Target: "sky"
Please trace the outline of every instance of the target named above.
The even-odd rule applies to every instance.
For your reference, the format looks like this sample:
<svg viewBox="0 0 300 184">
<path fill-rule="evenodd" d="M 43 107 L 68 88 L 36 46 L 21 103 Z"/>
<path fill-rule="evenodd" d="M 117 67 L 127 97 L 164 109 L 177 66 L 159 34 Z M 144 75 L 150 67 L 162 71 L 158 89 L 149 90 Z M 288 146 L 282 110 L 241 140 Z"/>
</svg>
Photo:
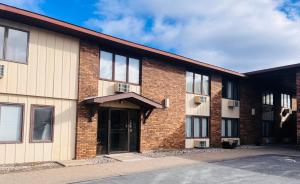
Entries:
<svg viewBox="0 0 300 184">
<path fill-rule="evenodd" d="M 241 72 L 245 72 L 296 63 L 300 63 L 300 0 L 195 0 L 90 0 L 70 0 L 66 1 L 58 0 L 0 0 L 0 2 L 42 14 L 127 40 L 184 56 L 204 62 Z"/>
</svg>

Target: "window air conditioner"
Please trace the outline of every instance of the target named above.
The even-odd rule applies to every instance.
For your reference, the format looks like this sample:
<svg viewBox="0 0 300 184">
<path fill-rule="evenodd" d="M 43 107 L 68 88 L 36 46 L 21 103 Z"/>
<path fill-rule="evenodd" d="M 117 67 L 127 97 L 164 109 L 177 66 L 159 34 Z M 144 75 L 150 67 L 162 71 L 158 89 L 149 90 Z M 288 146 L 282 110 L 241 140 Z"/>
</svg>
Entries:
<svg viewBox="0 0 300 184">
<path fill-rule="evenodd" d="M 207 98 L 206 96 L 195 96 L 194 99 L 195 104 L 201 104 L 206 102 Z"/>
<path fill-rule="evenodd" d="M 197 148 L 206 148 L 207 146 L 207 142 L 202 140 L 195 140 L 194 143 L 194 147 Z"/>
<path fill-rule="evenodd" d="M 240 102 L 236 100 L 229 100 L 228 103 L 228 107 L 234 108 L 235 107 L 240 107 Z"/>
<path fill-rule="evenodd" d="M 129 84 L 121 83 L 116 83 L 115 86 L 115 92 L 120 93 L 125 93 L 130 91 L 130 85 Z"/>
<path fill-rule="evenodd" d="M 4 77 L 4 65 L 0 65 L 0 79 Z"/>
</svg>

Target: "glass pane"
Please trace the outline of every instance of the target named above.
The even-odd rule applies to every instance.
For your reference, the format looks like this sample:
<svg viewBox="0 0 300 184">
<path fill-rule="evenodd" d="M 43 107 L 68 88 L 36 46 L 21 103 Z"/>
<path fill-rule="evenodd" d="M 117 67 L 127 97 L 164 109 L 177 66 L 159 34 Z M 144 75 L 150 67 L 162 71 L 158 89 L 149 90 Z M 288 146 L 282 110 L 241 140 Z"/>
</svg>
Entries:
<svg viewBox="0 0 300 184">
<path fill-rule="evenodd" d="M 263 99 L 262 97 L 263 104 L 266 104 L 266 97 L 264 93 L 263 95 Z"/>
<path fill-rule="evenodd" d="M 32 138 L 34 140 L 42 141 L 51 140 L 52 136 L 52 124 L 53 122 L 52 117 L 53 109 L 50 107 L 39 107 L 34 109 L 34 128 Z"/>
<path fill-rule="evenodd" d="M 270 105 L 270 94 L 268 92 L 266 95 L 266 104 L 269 105 Z"/>
<path fill-rule="evenodd" d="M 207 137 L 208 136 L 208 132 L 207 134 L 208 130 L 208 122 L 207 118 L 203 118 L 202 121 L 202 137 Z"/>
<path fill-rule="evenodd" d="M 28 33 L 26 32 L 21 31 L 12 29 L 8 29 L 8 35 L 6 47 L 6 54 L 5 56 L 7 60 L 16 61 L 22 63 L 26 63 L 27 59 L 27 51 L 28 37 Z"/>
<path fill-rule="evenodd" d="M 196 118 L 195 116 L 194 121 L 194 137 L 200 137 L 200 118 Z"/>
<path fill-rule="evenodd" d="M 290 95 L 287 95 L 287 107 L 290 108 L 291 106 L 291 100 Z"/>
<path fill-rule="evenodd" d="M 116 55 L 115 58 L 115 80 L 120 81 L 126 82 L 126 65 L 127 67 L 126 61 L 126 57 L 118 55 Z"/>
<path fill-rule="evenodd" d="M 222 137 L 225 137 L 226 135 L 226 131 L 225 133 L 226 129 L 226 122 L 223 118 L 222 123 L 222 129 L 221 127 L 222 131 Z"/>
<path fill-rule="evenodd" d="M 113 80 L 112 79 L 112 66 L 113 54 L 108 52 L 101 51 L 100 54 L 100 78 L 105 79 Z"/>
<path fill-rule="evenodd" d="M 129 82 L 132 83 L 139 84 L 140 80 L 139 82 L 140 78 L 139 77 L 140 73 L 139 75 L 140 68 L 140 64 L 139 60 L 131 58 L 129 58 Z"/>
<path fill-rule="evenodd" d="M 232 137 L 238 137 L 238 121 L 236 120 L 232 120 Z"/>
<path fill-rule="evenodd" d="M 270 105 L 273 105 L 274 102 L 273 97 L 273 93 L 270 93 Z"/>
<path fill-rule="evenodd" d="M 22 112 L 22 108 L 17 106 L 11 106 L 7 105 L 9 106 L 0 106 L 0 141 L 20 141 L 21 139 L 20 129 L 21 129 Z"/>
<path fill-rule="evenodd" d="M 187 117 L 186 119 L 186 123 L 185 127 L 186 131 L 186 137 L 191 137 L 191 126 L 192 128 L 191 123 L 192 125 L 191 117 Z"/>
<path fill-rule="evenodd" d="M 0 27 L 0 59 L 3 59 L 3 53 L 4 39 L 5 28 L 4 27 Z"/>
<path fill-rule="evenodd" d="M 203 76 L 203 95 L 209 95 L 209 77 L 207 76 Z"/>
<path fill-rule="evenodd" d="M 232 137 L 232 122 L 229 118 L 227 121 L 227 135 L 228 137 Z"/>
<path fill-rule="evenodd" d="M 202 78 L 201 80 L 201 75 L 197 74 L 195 74 L 194 89 L 194 93 L 200 94 L 201 92 L 201 84 Z"/>
<path fill-rule="evenodd" d="M 283 103 L 284 98 L 283 100 L 283 94 L 281 94 L 281 107 L 285 106 L 284 105 L 284 101 Z"/>
<path fill-rule="evenodd" d="M 186 91 L 192 93 L 193 93 L 193 73 L 191 72 L 186 72 Z"/>
<path fill-rule="evenodd" d="M 228 81 L 227 86 L 227 98 L 232 99 L 233 95 L 233 90 L 232 92 L 233 86 L 232 82 Z"/>
</svg>

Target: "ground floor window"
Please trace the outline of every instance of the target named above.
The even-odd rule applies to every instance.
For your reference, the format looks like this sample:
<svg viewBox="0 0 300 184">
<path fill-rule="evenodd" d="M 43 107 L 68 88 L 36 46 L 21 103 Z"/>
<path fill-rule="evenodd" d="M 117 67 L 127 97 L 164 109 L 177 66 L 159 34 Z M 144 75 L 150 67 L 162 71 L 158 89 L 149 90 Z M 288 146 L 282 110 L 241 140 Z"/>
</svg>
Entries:
<svg viewBox="0 0 300 184">
<path fill-rule="evenodd" d="M 14 143 L 21 142 L 22 140 L 22 135 L 23 115 L 23 106 L 18 104 L 0 104 L 0 144 L 1 142 L 8 143 Z"/>
<path fill-rule="evenodd" d="M 262 124 L 262 137 L 272 137 L 272 132 L 274 124 L 273 121 L 263 121 Z"/>
<path fill-rule="evenodd" d="M 221 127 L 222 131 L 222 137 L 239 137 L 239 119 L 235 119 L 225 118 L 223 120 L 222 118 L 222 123 Z"/>
<path fill-rule="evenodd" d="M 209 123 L 208 119 L 207 117 L 191 116 L 187 116 L 186 119 L 186 127 L 185 125 L 186 131 L 186 138 L 204 138 L 208 137 Z"/>
</svg>

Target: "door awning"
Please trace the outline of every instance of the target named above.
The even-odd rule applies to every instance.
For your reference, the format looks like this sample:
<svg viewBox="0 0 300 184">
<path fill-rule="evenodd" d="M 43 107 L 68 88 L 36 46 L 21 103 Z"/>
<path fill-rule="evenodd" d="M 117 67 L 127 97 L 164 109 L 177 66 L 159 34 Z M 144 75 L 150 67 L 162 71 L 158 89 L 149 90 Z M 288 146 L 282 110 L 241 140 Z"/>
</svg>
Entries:
<svg viewBox="0 0 300 184">
<path fill-rule="evenodd" d="M 129 92 L 127 93 L 122 93 L 113 95 L 98 97 L 91 97 L 87 98 L 82 102 L 85 104 L 102 104 L 108 102 L 122 100 L 124 100 L 140 106 L 143 108 L 152 109 L 159 108 L 163 108 L 163 106 L 161 104 L 142 96 L 133 92 Z"/>
</svg>

